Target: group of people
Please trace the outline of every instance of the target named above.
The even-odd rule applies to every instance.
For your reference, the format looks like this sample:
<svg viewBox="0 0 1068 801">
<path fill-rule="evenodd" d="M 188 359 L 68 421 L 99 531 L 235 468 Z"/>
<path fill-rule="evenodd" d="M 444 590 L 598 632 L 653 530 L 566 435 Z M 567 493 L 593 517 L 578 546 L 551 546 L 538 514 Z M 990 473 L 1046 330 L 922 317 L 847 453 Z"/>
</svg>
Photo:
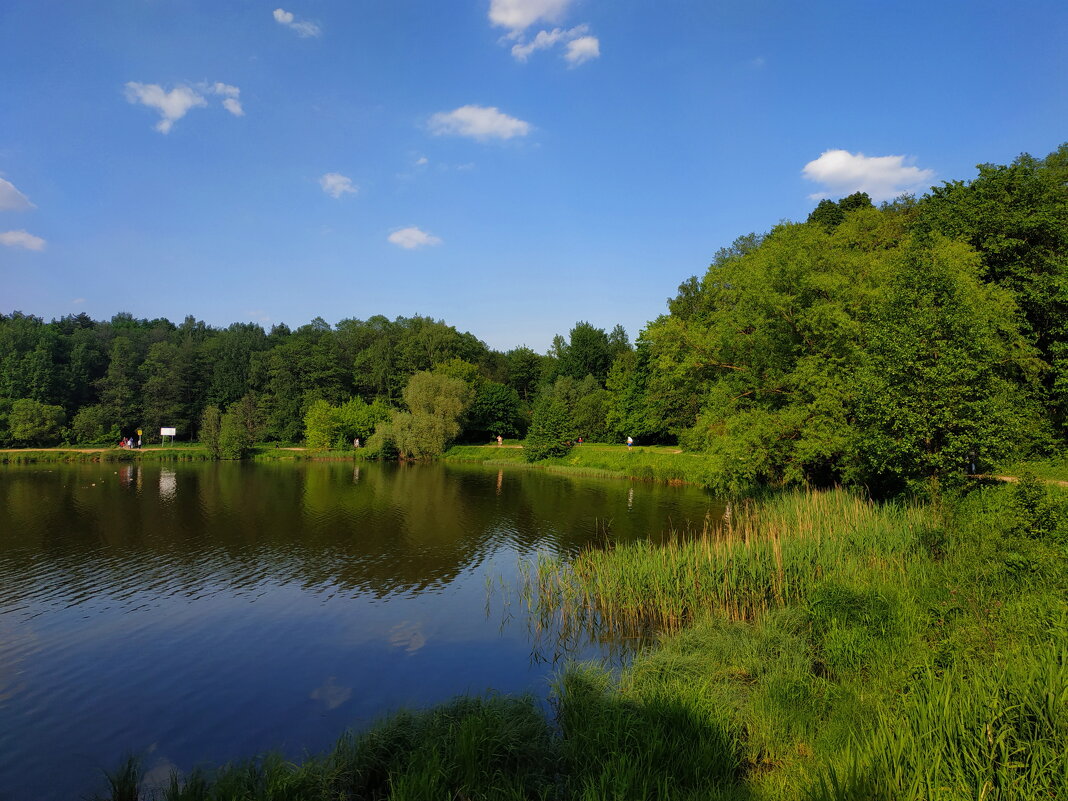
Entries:
<svg viewBox="0 0 1068 801">
<path fill-rule="evenodd" d="M 141 448 L 141 440 L 138 438 L 131 437 L 123 437 L 118 443 L 118 447 L 129 449 Z"/>
</svg>

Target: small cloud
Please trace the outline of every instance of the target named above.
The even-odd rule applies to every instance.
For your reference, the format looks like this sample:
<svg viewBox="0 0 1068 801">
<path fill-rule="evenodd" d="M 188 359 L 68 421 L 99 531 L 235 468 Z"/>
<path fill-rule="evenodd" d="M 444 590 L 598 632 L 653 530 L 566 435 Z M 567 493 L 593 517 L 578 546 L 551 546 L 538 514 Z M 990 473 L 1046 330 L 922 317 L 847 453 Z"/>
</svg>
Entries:
<svg viewBox="0 0 1068 801">
<path fill-rule="evenodd" d="M 336 199 L 347 193 L 356 194 L 358 191 L 358 187 L 352 183 L 351 179 L 339 173 L 326 173 L 320 179 L 320 186 L 325 193 Z"/>
<path fill-rule="evenodd" d="M 125 86 L 125 96 L 129 103 L 138 103 L 157 110 L 162 118 L 155 128 L 159 133 L 168 134 L 175 122 L 183 117 L 191 108 L 207 106 L 205 98 L 188 86 L 178 86 L 166 93 L 160 85 L 129 82 Z"/>
<path fill-rule="evenodd" d="M 21 211 L 35 208 L 35 205 L 9 181 L 0 178 L 0 211 Z"/>
<path fill-rule="evenodd" d="M 273 11 L 273 16 L 276 22 L 292 29 L 302 38 L 317 37 L 322 34 L 320 26 L 313 22 L 309 21 L 301 21 L 297 20 L 294 14 L 286 11 L 281 8 L 278 8 Z"/>
<path fill-rule="evenodd" d="M 45 240 L 29 233 L 23 230 L 0 233 L 0 245 L 11 247 L 18 247 L 34 251 L 41 251 L 45 248 L 46 242 Z"/>
<path fill-rule="evenodd" d="M 237 87 L 218 82 L 211 87 L 211 93 L 224 97 L 222 104 L 226 110 L 235 116 L 244 116 L 244 112 L 240 100 L 240 89 Z"/>
<path fill-rule="evenodd" d="M 566 43 L 565 59 L 574 67 L 600 56 L 599 41 L 596 37 L 587 34 L 589 26 L 584 23 L 568 30 L 557 28 L 550 31 L 542 30 L 529 42 L 519 42 L 512 47 L 511 51 L 514 58 L 519 61 L 525 62 L 534 51 L 552 48 L 559 43 Z"/>
<path fill-rule="evenodd" d="M 754 69 L 759 69 L 764 67 L 767 61 L 762 57 L 756 57 L 748 62 L 749 66 Z"/>
<path fill-rule="evenodd" d="M 828 191 L 809 195 L 810 199 L 818 200 L 833 195 L 844 195 L 856 192 L 866 192 L 874 201 L 889 200 L 930 181 L 935 175 L 933 170 L 919 168 L 905 163 L 914 159 L 902 155 L 875 157 L 869 157 L 861 153 L 853 154 L 841 149 L 826 151 L 818 158 L 806 164 L 801 172 L 807 180 L 826 185 Z"/>
<path fill-rule="evenodd" d="M 73 305 L 81 305 L 85 303 L 87 299 L 83 298 L 76 298 L 71 301 L 72 306 Z"/>
<path fill-rule="evenodd" d="M 466 105 L 449 112 L 437 112 L 429 120 L 430 131 L 435 135 L 461 135 L 483 141 L 494 138 L 507 140 L 516 136 L 526 136 L 530 131 L 532 126 L 528 123 L 500 112 L 496 107 L 483 107 L 475 105 Z"/>
<path fill-rule="evenodd" d="M 428 158 L 424 156 L 420 156 L 414 163 L 415 166 L 426 166 L 429 162 Z"/>
<path fill-rule="evenodd" d="M 600 56 L 599 41 L 596 37 L 586 35 L 568 42 L 567 49 L 564 58 L 573 66 L 577 66 Z"/>
<path fill-rule="evenodd" d="M 562 18 L 572 0 L 490 0 L 489 19 L 494 26 L 508 28 L 512 36 L 516 37 L 530 26 L 538 22 L 555 22 Z"/>
<path fill-rule="evenodd" d="M 389 242 L 405 249 L 414 249 L 426 246 L 432 246 L 441 244 L 442 240 L 414 226 L 411 226 L 393 231 L 388 237 Z"/>
</svg>

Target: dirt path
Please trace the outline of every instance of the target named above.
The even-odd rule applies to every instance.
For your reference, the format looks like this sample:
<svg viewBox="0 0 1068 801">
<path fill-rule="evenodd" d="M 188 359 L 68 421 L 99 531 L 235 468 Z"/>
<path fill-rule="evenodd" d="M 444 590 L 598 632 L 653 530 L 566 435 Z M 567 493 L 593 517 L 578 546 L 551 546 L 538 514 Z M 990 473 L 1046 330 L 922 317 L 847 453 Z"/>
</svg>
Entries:
<svg viewBox="0 0 1068 801">
<path fill-rule="evenodd" d="M 1017 483 L 1020 479 L 1016 476 L 987 474 L 981 474 L 974 476 L 977 478 L 987 478 L 1010 483 Z M 1068 487 L 1068 481 L 1054 479 L 1038 478 L 1040 482 L 1057 486 Z"/>
</svg>

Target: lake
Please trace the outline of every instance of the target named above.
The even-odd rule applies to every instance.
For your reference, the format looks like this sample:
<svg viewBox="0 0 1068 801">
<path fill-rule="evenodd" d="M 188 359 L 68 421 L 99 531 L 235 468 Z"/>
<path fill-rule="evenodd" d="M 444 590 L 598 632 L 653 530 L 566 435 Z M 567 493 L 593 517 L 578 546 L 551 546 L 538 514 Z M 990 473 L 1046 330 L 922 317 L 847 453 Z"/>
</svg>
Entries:
<svg viewBox="0 0 1068 801">
<path fill-rule="evenodd" d="M 171 770 L 241 759 L 275 747 L 292 758 L 329 748 L 345 728 L 360 728 L 398 707 L 425 707 L 461 693 L 530 693 L 544 699 L 563 658 L 620 658 L 612 644 L 581 641 L 564 650 L 534 635 L 514 592 L 520 560 L 541 552 L 570 554 L 591 544 L 652 538 L 700 529 L 721 507 L 699 488 L 561 476 L 537 470 L 445 464 L 407 465 L 337 462 L 0 465 L 0 800 L 39 801 L 79 798 L 104 789 L 102 770 L 115 768 L 126 754 L 139 754 L 152 779 L 166 779 Z"/>
</svg>

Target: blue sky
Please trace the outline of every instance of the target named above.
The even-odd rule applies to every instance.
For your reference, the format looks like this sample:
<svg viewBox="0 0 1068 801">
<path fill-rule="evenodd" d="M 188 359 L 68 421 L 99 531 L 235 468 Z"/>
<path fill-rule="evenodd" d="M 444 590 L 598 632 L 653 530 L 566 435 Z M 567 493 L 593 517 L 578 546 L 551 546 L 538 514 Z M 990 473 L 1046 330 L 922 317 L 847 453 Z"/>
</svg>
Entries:
<svg viewBox="0 0 1068 801">
<path fill-rule="evenodd" d="M 269 324 L 419 314 L 443 319 L 501 349 L 526 343 L 540 351 L 580 319 L 608 329 L 620 322 L 633 338 L 686 277 L 703 272 L 716 250 L 743 234 L 805 217 L 821 195 L 834 197 L 860 189 L 885 197 L 972 175 L 979 162 L 1006 163 L 1022 152 L 1043 156 L 1068 138 L 1068 4 L 1061 2 L 786 2 L 754 0 L 178 0 L 4 0 L 0 5 L 0 311 L 20 310 L 47 318 L 83 311 L 100 320 L 121 311 L 179 321 L 189 313 L 214 325 L 250 320 Z"/>
</svg>

